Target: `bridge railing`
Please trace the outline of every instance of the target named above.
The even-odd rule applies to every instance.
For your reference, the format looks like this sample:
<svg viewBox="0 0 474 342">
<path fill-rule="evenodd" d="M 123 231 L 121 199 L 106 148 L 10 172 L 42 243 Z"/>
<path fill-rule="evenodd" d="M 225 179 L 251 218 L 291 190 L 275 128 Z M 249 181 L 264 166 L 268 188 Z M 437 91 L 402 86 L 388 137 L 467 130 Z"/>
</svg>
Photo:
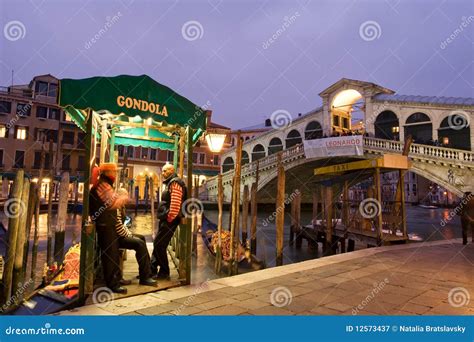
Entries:
<svg viewBox="0 0 474 342">
<path fill-rule="evenodd" d="M 411 144 L 410 151 L 410 155 L 414 155 L 422 157 L 429 157 L 437 159 L 444 159 L 452 161 L 466 162 L 470 162 L 474 161 L 474 152 L 456 149 L 435 146 L 418 144 Z M 399 141 L 393 141 L 381 139 L 365 137 L 364 140 L 364 148 L 370 148 L 394 152 L 402 152 L 404 147 L 404 143 Z"/>
<path fill-rule="evenodd" d="M 409 155 L 412 157 L 432 159 L 440 159 L 451 162 L 466 163 L 472 163 L 474 160 L 474 152 L 456 149 L 434 146 L 418 144 L 415 143 L 411 145 Z M 387 140 L 369 137 L 364 137 L 363 142 L 365 151 L 375 150 L 402 153 L 404 146 L 404 142 Z M 304 149 L 303 144 L 298 144 L 282 152 L 282 161 L 284 164 L 290 161 L 304 156 Z M 278 155 L 274 154 L 262 158 L 258 161 L 260 170 L 264 170 L 276 166 Z M 253 162 L 243 165 L 241 175 L 244 177 L 254 174 L 257 167 L 257 160 Z M 233 169 L 223 173 L 223 182 L 231 181 L 234 171 Z M 216 176 L 208 180 L 208 185 L 217 186 Z"/>
</svg>

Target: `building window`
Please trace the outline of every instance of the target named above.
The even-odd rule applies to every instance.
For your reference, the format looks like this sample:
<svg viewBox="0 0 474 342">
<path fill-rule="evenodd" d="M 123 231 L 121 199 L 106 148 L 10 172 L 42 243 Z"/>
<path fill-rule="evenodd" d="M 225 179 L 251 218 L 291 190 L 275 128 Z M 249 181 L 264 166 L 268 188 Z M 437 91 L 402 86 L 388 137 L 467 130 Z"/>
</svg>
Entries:
<svg viewBox="0 0 474 342">
<path fill-rule="evenodd" d="M 78 134 L 77 147 L 80 148 L 85 148 L 86 134 L 81 132 L 79 133 Z"/>
<path fill-rule="evenodd" d="M 157 154 L 157 150 L 152 148 L 150 151 L 150 160 L 156 160 Z"/>
<path fill-rule="evenodd" d="M 17 106 L 16 114 L 23 117 L 26 116 L 30 116 L 31 112 L 31 109 L 32 105 L 28 103 L 27 104 L 23 103 L 18 103 Z"/>
<path fill-rule="evenodd" d="M 62 166 L 62 170 L 70 170 L 70 156 L 69 154 L 65 155 L 63 153 Z"/>
<path fill-rule="evenodd" d="M 148 159 L 148 148 L 146 148 L 142 147 L 141 152 L 141 158 L 144 159 Z"/>
<path fill-rule="evenodd" d="M 1 124 L 3 125 L 0 125 L 0 138 L 7 138 L 8 136 L 8 130 L 5 125 Z"/>
<path fill-rule="evenodd" d="M 48 94 L 48 96 L 52 97 L 56 97 L 57 95 L 57 84 L 53 83 L 49 83 Z"/>
<path fill-rule="evenodd" d="M 74 143 L 74 132 L 70 131 L 63 131 L 62 144 L 66 144 L 73 145 Z"/>
<path fill-rule="evenodd" d="M 16 129 L 15 135 L 15 139 L 24 140 L 26 140 L 28 137 L 28 128 L 26 127 L 18 127 L 18 126 L 14 129 Z"/>
<path fill-rule="evenodd" d="M 35 84 L 35 91 L 36 95 L 41 95 L 46 96 L 48 93 L 48 83 L 43 81 L 36 81 Z"/>
<path fill-rule="evenodd" d="M 4 154 L 4 150 L 2 149 L 0 149 L 0 167 L 3 167 L 4 165 L 3 158 Z"/>
<path fill-rule="evenodd" d="M 41 118 L 47 118 L 48 116 L 48 109 L 47 107 L 39 106 L 36 109 L 36 117 Z"/>
<path fill-rule="evenodd" d="M 340 126 L 340 119 L 339 121 L 340 117 L 338 115 L 334 115 L 333 120 L 333 125 L 336 126 Z"/>
<path fill-rule="evenodd" d="M 119 157 L 123 157 L 124 155 L 124 147 L 123 145 L 119 145 L 118 148 L 118 155 Z"/>
<path fill-rule="evenodd" d="M 40 129 L 36 129 L 35 138 L 36 141 L 47 142 L 52 141 L 57 144 L 58 132 L 57 130 Z"/>
<path fill-rule="evenodd" d="M 3 114 L 10 114 L 11 112 L 11 102 L 7 101 L 0 101 L 0 113 Z"/>
<path fill-rule="evenodd" d="M 219 157 L 218 155 L 214 155 L 213 158 L 213 165 L 218 166 L 219 164 Z"/>
<path fill-rule="evenodd" d="M 78 164 L 77 169 L 80 171 L 85 171 L 86 167 L 85 158 L 86 157 L 81 155 L 79 156 L 78 157 Z"/>
<path fill-rule="evenodd" d="M 48 118 L 51 119 L 55 120 L 59 120 L 60 118 L 60 113 L 59 109 L 55 108 L 49 108 Z"/>
<path fill-rule="evenodd" d="M 193 153 L 192 158 L 192 160 L 193 164 L 197 164 L 198 154 L 199 153 Z"/>
<path fill-rule="evenodd" d="M 205 156 L 207 156 L 203 153 L 201 153 L 199 157 L 200 157 L 199 163 L 201 164 L 205 164 Z"/>
<path fill-rule="evenodd" d="M 41 166 L 41 151 L 36 151 L 34 155 L 34 159 L 33 168 L 35 169 L 39 169 Z"/>
<path fill-rule="evenodd" d="M 343 119 L 342 117 L 343 128 L 348 129 L 349 129 L 349 122 L 348 118 L 344 117 Z"/>
<path fill-rule="evenodd" d="M 14 168 L 20 168 L 24 167 L 24 157 L 25 151 L 16 150 L 15 155 Z"/>
<path fill-rule="evenodd" d="M 133 158 L 134 153 L 134 149 L 133 146 L 128 146 L 127 149 L 127 157 L 129 158 Z"/>
<path fill-rule="evenodd" d="M 174 159 L 174 151 L 172 151 L 168 150 L 167 153 L 167 162 L 172 163 L 173 163 Z"/>
</svg>

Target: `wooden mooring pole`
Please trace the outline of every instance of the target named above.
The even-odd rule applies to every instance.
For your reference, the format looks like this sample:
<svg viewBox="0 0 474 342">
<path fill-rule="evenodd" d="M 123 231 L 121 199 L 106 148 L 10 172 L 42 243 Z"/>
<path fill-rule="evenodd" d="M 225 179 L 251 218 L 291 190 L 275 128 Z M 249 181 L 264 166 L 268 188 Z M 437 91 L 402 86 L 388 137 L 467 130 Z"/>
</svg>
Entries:
<svg viewBox="0 0 474 342">
<path fill-rule="evenodd" d="M 235 172 L 233 186 L 232 210 L 231 223 L 231 227 L 230 231 L 231 235 L 230 239 L 230 256 L 231 258 L 230 275 L 237 274 L 237 257 L 239 241 L 239 227 L 240 205 L 240 194 L 241 172 L 242 146 L 242 142 L 240 130 L 237 135 L 236 159 L 235 168 Z"/>
<path fill-rule="evenodd" d="M 48 265 L 51 264 L 53 258 L 52 255 L 53 239 L 52 216 L 53 193 L 54 189 L 54 179 L 55 175 L 53 165 L 53 142 L 52 138 L 49 142 L 48 161 L 48 166 L 50 170 L 49 175 L 50 180 L 48 186 L 48 196 L 47 219 L 47 253 L 46 262 Z M 40 203 L 41 191 L 39 191 L 39 195 L 37 195 L 37 207 L 35 214 L 35 232 L 36 230 L 36 224 L 39 220 L 39 209 Z M 44 157 L 40 157 L 42 158 L 41 166 L 40 171 L 40 176 L 38 181 L 39 187 L 41 187 L 42 177 L 42 169 L 44 166 Z"/>
<path fill-rule="evenodd" d="M 246 247 L 247 245 L 248 231 L 248 223 L 249 203 L 249 189 L 248 185 L 245 185 L 243 190 L 242 209 L 242 242 Z"/>
<path fill-rule="evenodd" d="M 61 178 L 59 193 L 59 199 L 57 217 L 57 222 L 55 231 L 54 242 L 54 259 L 57 264 L 61 265 L 64 259 L 65 251 L 64 252 L 65 244 L 65 232 L 67 213 L 68 202 L 69 186 L 69 172 L 64 172 Z"/>
<path fill-rule="evenodd" d="M 256 172 L 255 181 L 256 182 L 252 183 L 250 192 L 251 200 L 250 208 L 251 212 L 250 238 L 250 246 L 251 254 L 257 254 L 257 222 L 258 200 L 257 193 L 258 189 L 259 173 L 259 162 L 257 159 Z"/>
<path fill-rule="evenodd" d="M 276 203 L 276 250 L 276 266 L 280 266 L 283 265 L 283 243 L 284 221 L 285 199 L 285 172 L 284 168 L 282 164 L 282 157 L 280 152 L 278 155 L 277 169 L 278 168 L 277 190 Z"/>
<path fill-rule="evenodd" d="M 223 192 L 222 175 L 220 172 L 218 175 L 218 242 L 216 254 L 215 268 L 215 272 L 219 275 L 221 271 L 222 259 L 222 235 L 221 237 L 222 232 L 223 210 Z"/>
</svg>

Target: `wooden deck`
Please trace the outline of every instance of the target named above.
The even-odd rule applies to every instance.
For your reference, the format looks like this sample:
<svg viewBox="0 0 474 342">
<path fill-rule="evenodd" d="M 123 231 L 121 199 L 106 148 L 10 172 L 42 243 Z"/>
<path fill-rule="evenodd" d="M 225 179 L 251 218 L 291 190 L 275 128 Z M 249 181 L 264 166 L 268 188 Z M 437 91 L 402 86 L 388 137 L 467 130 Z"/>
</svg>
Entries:
<svg viewBox="0 0 474 342">
<path fill-rule="evenodd" d="M 123 271 L 123 278 L 132 281 L 132 285 L 125 286 L 128 290 L 127 294 L 114 294 L 114 300 L 158 291 L 180 286 L 182 284 L 178 279 L 178 272 L 169 254 L 168 257 L 171 273 L 171 280 L 159 280 L 157 287 L 149 286 L 139 285 L 139 281 L 136 277 L 138 274 L 138 264 L 135 257 L 135 252 L 132 250 L 127 250 L 126 260 L 124 260 Z M 147 245 L 150 255 L 151 255 L 153 248 L 152 242 L 148 242 Z M 89 296 L 85 304 L 93 304 L 93 296 Z M 99 288 L 105 285 L 97 281 L 95 285 L 95 289 Z"/>
</svg>

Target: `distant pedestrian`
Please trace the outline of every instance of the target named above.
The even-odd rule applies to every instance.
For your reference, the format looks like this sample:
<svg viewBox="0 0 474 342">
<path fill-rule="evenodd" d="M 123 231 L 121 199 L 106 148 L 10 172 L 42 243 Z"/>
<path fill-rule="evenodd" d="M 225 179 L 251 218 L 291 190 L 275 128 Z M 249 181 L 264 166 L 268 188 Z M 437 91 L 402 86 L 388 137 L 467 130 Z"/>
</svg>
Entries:
<svg viewBox="0 0 474 342">
<path fill-rule="evenodd" d="M 468 236 L 469 231 L 471 231 L 471 241 L 474 242 L 474 195 L 470 192 L 466 192 L 463 197 L 459 203 L 461 220 L 462 229 L 463 243 L 465 245 L 467 244 Z"/>
</svg>

